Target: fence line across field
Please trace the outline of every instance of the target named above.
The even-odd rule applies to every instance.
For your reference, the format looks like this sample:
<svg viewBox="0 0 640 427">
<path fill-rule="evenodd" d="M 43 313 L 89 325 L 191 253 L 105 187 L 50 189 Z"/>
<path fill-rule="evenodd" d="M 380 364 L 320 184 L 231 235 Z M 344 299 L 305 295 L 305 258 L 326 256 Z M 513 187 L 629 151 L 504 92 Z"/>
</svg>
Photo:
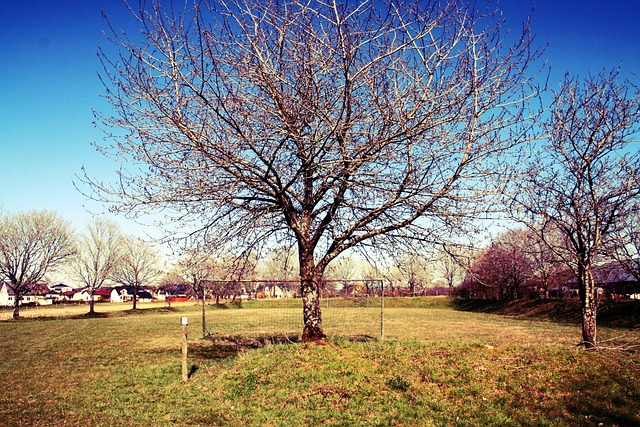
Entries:
<svg viewBox="0 0 640 427">
<path fill-rule="evenodd" d="M 329 291 L 321 299 L 321 305 L 324 331 L 329 338 L 359 340 L 384 339 L 384 283 L 382 279 L 328 279 L 321 282 L 342 284 L 342 289 Z M 211 335 L 284 338 L 294 340 L 300 336 L 304 325 L 301 298 L 297 296 L 277 298 L 270 297 L 256 298 L 254 293 L 254 298 L 234 301 L 242 309 L 222 309 L 218 306 L 210 305 L 206 311 L 207 332 Z M 299 280 L 245 280 L 230 280 L 210 281 L 220 283 L 250 283 L 257 284 L 300 283 Z"/>
</svg>

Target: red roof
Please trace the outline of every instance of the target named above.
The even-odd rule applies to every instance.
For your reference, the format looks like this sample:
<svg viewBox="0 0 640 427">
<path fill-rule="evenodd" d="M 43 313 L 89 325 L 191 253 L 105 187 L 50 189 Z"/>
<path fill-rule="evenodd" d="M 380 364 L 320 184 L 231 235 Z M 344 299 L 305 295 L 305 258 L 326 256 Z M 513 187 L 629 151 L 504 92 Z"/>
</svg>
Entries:
<svg viewBox="0 0 640 427">
<path fill-rule="evenodd" d="M 110 297 L 112 292 L 112 289 L 108 288 L 101 288 L 94 291 L 94 295 L 96 295 L 106 297 Z"/>
</svg>

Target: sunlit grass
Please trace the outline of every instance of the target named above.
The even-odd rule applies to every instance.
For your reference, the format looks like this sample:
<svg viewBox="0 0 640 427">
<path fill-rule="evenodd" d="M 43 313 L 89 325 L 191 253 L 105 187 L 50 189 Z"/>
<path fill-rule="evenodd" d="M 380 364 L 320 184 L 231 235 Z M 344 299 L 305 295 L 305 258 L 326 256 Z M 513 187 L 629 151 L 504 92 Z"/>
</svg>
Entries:
<svg viewBox="0 0 640 427">
<path fill-rule="evenodd" d="M 319 425 L 350 426 L 548 425 L 638 425 L 640 421 L 640 356 L 630 345 L 640 343 L 639 331 L 601 328 L 600 334 L 625 337 L 610 344 L 627 350 L 589 352 L 575 346 L 579 339 L 579 325 L 537 321 L 458 311 L 440 304 L 411 302 L 403 309 L 397 301 L 385 308 L 385 342 L 354 343 L 346 339 L 355 326 L 369 325 L 368 313 L 380 313 L 372 308 L 325 308 L 323 312 L 328 334 L 345 339 L 331 340 L 324 346 L 293 344 L 254 348 L 261 342 L 249 338 L 257 331 L 269 337 L 270 331 L 298 322 L 302 310 L 289 306 L 265 308 L 244 303 L 242 309 L 207 309 L 207 322 L 213 336 L 201 340 L 200 308 L 191 303 L 172 307 L 154 306 L 135 313 L 124 311 L 101 318 L 85 318 L 80 313 L 67 313 L 71 318 L 0 322 L 1 354 L 0 426 L 208 426 Z M 180 319 L 189 316 L 191 380 L 180 381 Z M 299 335 L 301 327 L 293 327 L 290 333 Z"/>
<path fill-rule="evenodd" d="M 70 303 L 30 307 L 22 307 L 20 310 L 20 317 L 28 319 L 36 318 L 51 317 L 57 318 L 82 315 L 89 312 L 89 303 Z M 126 311 L 132 309 L 132 303 L 128 302 L 124 303 L 96 303 L 95 310 L 100 313 L 109 313 Z M 167 303 L 161 302 L 142 303 L 138 302 L 138 309 L 160 308 L 167 307 Z M 4 308 L 0 310 L 0 320 L 7 320 L 12 318 L 13 313 L 13 309 Z M 176 306 L 192 306 L 194 303 L 183 303 L 173 304 Z"/>
</svg>

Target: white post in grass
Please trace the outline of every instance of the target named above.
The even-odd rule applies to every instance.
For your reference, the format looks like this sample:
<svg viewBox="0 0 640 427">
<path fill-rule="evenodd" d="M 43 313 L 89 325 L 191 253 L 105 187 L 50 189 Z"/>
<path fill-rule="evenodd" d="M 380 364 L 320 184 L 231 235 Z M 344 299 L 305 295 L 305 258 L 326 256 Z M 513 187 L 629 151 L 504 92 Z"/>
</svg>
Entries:
<svg viewBox="0 0 640 427">
<path fill-rule="evenodd" d="M 188 378 L 188 366 L 187 362 L 188 348 L 187 344 L 188 338 L 188 317 L 181 317 L 182 333 L 182 380 L 187 382 Z"/>
</svg>

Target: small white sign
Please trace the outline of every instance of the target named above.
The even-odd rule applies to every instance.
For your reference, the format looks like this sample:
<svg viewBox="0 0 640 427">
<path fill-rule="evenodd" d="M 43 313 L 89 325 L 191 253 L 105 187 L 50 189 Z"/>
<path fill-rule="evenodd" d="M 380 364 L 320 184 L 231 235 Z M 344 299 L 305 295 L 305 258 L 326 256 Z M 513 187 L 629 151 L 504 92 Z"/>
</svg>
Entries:
<svg viewBox="0 0 640 427">
<path fill-rule="evenodd" d="M 188 317 L 182 317 L 181 320 L 181 325 L 188 325 Z"/>
</svg>

